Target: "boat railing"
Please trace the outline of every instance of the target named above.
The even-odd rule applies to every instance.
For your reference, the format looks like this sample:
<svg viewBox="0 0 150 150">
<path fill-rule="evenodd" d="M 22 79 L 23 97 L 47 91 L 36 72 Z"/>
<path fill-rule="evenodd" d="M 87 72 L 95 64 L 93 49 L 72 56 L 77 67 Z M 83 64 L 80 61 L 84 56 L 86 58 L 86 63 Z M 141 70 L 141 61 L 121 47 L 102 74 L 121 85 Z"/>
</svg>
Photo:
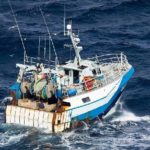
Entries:
<svg viewBox="0 0 150 150">
<path fill-rule="evenodd" d="M 110 65 L 110 63 L 117 63 L 124 64 L 128 64 L 127 58 L 125 54 L 121 53 L 119 54 L 107 54 L 99 56 L 91 57 L 93 58 L 88 58 L 88 60 L 94 61 L 98 64 L 105 66 L 106 65 Z"/>
<path fill-rule="evenodd" d="M 56 61 L 44 59 L 39 57 L 34 57 L 26 56 L 25 59 L 25 63 L 29 65 L 36 65 L 38 63 L 42 64 L 41 63 L 45 66 L 44 67 L 48 68 L 46 67 L 51 68 L 55 68 L 56 62 Z"/>
<path fill-rule="evenodd" d="M 120 78 L 121 74 L 122 76 L 125 71 L 126 71 L 128 67 L 128 63 L 127 59 L 125 55 L 121 53 L 121 54 L 112 55 L 112 54 L 105 55 L 97 57 L 90 58 L 91 61 L 95 60 L 100 66 L 101 70 L 101 74 L 98 76 L 90 78 L 90 79 L 76 85 L 75 84 L 76 91 L 77 89 L 77 94 L 80 94 L 87 91 L 90 91 L 97 88 L 103 87 L 115 81 Z M 106 69 L 104 72 L 103 68 L 107 68 Z M 66 88 L 65 89 L 66 91 Z"/>
<path fill-rule="evenodd" d="M 79 94 L 93 90 L 97 88 L 101 88 L 109 84 L 118 79 L 119 79 L 120 75 L 121 77 L 122 72 L 117 71 L 119 72 L 115 73 L 115 75 L 111 73 L 113 72 L 108 72 L 109 75 L 107 77 L 106 73 L 105 75 L 101 74 L 100 76 L 94 78 L 94 77 L 81 83 L 74 85 L 74 87 L 77 91 L 77 95 Z M 66 87 L 62 88 L 66 91 L 67 89 Z M 90 83 L 90 87 L 89 85 Z M 65 91 L 64 93 L 66 93 Z"/>
</svg>

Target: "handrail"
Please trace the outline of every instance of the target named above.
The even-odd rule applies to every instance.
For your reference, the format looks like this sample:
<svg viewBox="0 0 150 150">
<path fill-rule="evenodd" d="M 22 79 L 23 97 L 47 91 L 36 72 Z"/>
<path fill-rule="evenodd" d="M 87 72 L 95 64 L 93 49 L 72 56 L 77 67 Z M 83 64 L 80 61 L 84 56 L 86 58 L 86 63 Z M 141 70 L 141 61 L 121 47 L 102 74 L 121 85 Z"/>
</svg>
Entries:
<svg viewBox="0 0 150 150">
<path fill-rule="evenodd" d="M 96 57 L 98 58 L 102 57 L 115 56 L 120 56 L 122 54 L 122 56 L 126 56 L 126 55 L 122 53 L 118 53 L 114 54 L 105 54 L 98 56 L 97 55 L 93 57 L 92 57 L 88 59 L 92 59 Z"/>
<path fill-rule="evenodd" d="M 90 90 L 95 89 L 93 88 L 103 87 L 107 85 L 113 81 L 117 80 L 127 69 L 128 67 L 128 62 L 126 56 L 123 54 L 116 55 L 112 54 L 106 54 L 108 55 L 104 55 L 104 57 L 110 56 L 114 56 L 113 57 L 102 59 L 98 59 L 102 56 L 90 58 L 91 59 L 89 60 L 94 59 L 96 60 L 97 58 L 99 62 L 100 68 L 101 69 L 103 69 L 109 65 L 112 64 L 112 67 L 114 67 L 114 71 L 112 68 L 111 70 L 107 69 L 106 72 L 104 70 L 100 70 L 102 71 L 101 77 L 103 74 L 103 79 L 99 80 L 99 77 L 101 76 L 98 76 L 94 78 L 94 77 L 89 80 L 88 80 L 85 82 L 79 83 L 76 88 L 78 92 L 77 95 L 87 91 Z M 92 87 L 91 89 L 86 89 L 86 86 L 88 82 L 93 82 L 91 81 L 95 80 L 95 82 Z M 111 61 L 108 61 L 109 60 Z M 66 91 L 66 88 L 65 89 Z"/>
<path fill-rule="evenodd" d="M 32 65 L 36 65 L 38 63 L 44 63 L 42 64 L 46 67 L 50 67 L 54 68 L 55 66 L 55 61 L 51 60 L 48 60 L 37 57 L 38 58 L 34 57 L 26 56 L 25 59 L 25 63 Z"/>
<path fill-rule="evenodd" d="M 95 78 L 92 78 L 92 79 L 85 82 L 83 82 L 79 84 L 78 83 L 78 87 L 75 87 L 78 92 L 77 91 L 77 95 L 81 94 L 81 93 L 93 90 L 93 89 L 103 87 L 107 85 L 113 81 L 119 78 L 120 77 L 120 73 L 119 73 L 117 74 L 116 74 L 115 78 L 110 78 L 112 77 L 111 75 L 108 79 L 108 77 L 106 78 L 102 78 L 104 79 L 100 80 L 99 79 L 100 83 L 97 82 L 98 78 L 99 77 Z M 89 82 L 93 81 L 94 79 L 95 83 L 96 84 L 93 84 L 92 88 L 87 88 L 86 84 Z M 65 90 L 66 92 L 66 87 L 64 88 Z"/>
<path fill-rule="evenodd" d="M 101 73 L 98 77 L 98 75 L 94 78 L 94 77 L 90 79 L 85 81 L 86 82 L 82 82 L 78 84 L 77 84 L 75 88 L 78 90 L 77 94 L 80 94 L 87 91 L 94 89 L 94 88 L 103 87 L 119 78 L 127 69 L 128 67 L 128 61 L 125 55 L 121 53 L 122 54 L 108 54 L 100 56 L 92 57 L 93 58 L 88 58 L 89 60 L 93 60 L 98 63 L 99 67 L 101 71 Z M 33 64 L 38 63 L 35 61 L 44 61 L 43 65 L 46 66 L 51 67 L 55 67 L 55 61 L 42 60 L 41 58 L 30 57 L 26 56 L 26 62 L 29 63 Z M 94 82 L 91 88 L 89 88 L 86 86 L 88 83 L 89 82 L 93 82 L 94 79 Z M 64 89 L 63 92 L 63 93 L 67 92 L 66 89 L 70 88 L 64 85 L 63 85 L 62 89 Z M 100 75 L 102 77 L 103 75 L 103 78 L 100 79 Z"/>
<path fill-rule="evenodd" d="M 88 60 L 95 60 L 96 61 L 98 60 L 100 63 L 104 61 L 107 61 L 108 62 L 108 60 L 112 60 L 112 59 L 115 60 L 118 59 L 118 62 L 121 61 L 121 57 L 122 57 L 122 60 L 127 61 L 126 55 L 124 55 L 122 52 L 121 54 L 105 54 L 105 55 L 95 56 L 95 57 L 88 58 Z M 119 59 L 118 58 L 119 58 Z M 111 61 L 112 62 L 112 61 Z"/>
<path fill-rule="evenodd" d="M 99 77 L 93 78 L 89 80 L 88 80 L 85 82 L 80 83 L 79 86 L 80 87 L 76 87 L 77 91 L 81 91 L 82 92 L 78 92 L 77 95 L 82 93 L 83 92 L 83 88 L 86 93 L 86 91 L 90 91 L 95 88 L 102 87 L 106 86 L 107 85 L 113 81 L 117 80 L 122 74 L 123 72 L 119 73 L 118 73 L 114 76 L 105 77 L 101 80 L 98 79 Z M 85 87 L 84 84 L 87 85 L 85 84 L 94 80 L 97 82 L 97 80 L 101 81 L 99 82 L 101 83 L 95 83 L 91 89 L 85 89 L 84 88 Z M 95 85 L 97 86 L 94 86 Z"/>
</svg>

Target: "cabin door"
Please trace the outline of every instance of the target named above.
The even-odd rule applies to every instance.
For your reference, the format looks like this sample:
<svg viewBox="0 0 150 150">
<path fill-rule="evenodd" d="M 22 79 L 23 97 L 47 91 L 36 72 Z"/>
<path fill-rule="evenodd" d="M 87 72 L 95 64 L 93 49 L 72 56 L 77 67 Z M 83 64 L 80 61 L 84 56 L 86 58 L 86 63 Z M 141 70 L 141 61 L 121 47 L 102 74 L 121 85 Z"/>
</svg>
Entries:
<svg viewBox="0 0 150 150">
<path fill-rule="evenodd" d="M 73 83 L 79 83 L 79 71 L 75 70 L 73 70 Z"/>
</svg>

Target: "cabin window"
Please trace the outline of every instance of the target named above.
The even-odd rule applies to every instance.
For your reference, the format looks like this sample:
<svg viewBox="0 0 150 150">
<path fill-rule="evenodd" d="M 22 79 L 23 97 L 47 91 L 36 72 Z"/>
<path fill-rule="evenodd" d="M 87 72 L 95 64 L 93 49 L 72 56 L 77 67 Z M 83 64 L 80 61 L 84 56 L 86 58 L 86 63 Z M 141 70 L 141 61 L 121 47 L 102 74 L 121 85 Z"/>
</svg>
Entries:
<svg viewBox="0 0 150 150">
<path fill-rule="evenodd" d="M 84 65 L 78 67 L 83 70 L 84 69 L 88 67 L 86 66 L 82 66 Z"/>
<path fill-rule="evenodd" d="M 96 75 L 96 70 L 94 68 L 92 71 L 93 75 Z"/>
<path fill-rule="evenodd" d="M 75 70 L 73 70 L 73 83 L 79 83 L 79 71 Z"/>
<path fill-rule="evenodd" d="M 101 74 L 101 72 L 100 68 L 97 68 L 97 73 L 100 74 Z"/>
<path fill-rule="evenodd" d="M 69 77 L 69 70 L 65 70 L 67 69 L 63 70 L 65 71 L 65 75 L 68 75 Z"/>
<path fill-rule="evenodd" d="M 86 103 L 91 101 L 89 97 L 84 97 L 86 98 L 82 98 L 82 100 L 85 104 Z"/>
</svg>

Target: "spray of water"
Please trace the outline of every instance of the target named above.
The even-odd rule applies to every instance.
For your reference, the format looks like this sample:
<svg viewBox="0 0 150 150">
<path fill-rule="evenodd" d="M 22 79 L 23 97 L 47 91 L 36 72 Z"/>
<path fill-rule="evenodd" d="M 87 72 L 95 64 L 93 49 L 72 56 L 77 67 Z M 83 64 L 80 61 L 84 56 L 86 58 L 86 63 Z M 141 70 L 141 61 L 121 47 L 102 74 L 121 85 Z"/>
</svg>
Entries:
<svg viewBox="0 0 150 150">
<path fill-rule="evenodd" d="M 150 121 L 150 116 L 144 116 L 140 117 L 142 116 L 137 116 L 133 113 L 129 111 L 125 110 L 120 114 L 121 115 L 116 118 L 114 118 L 113 117 L 112 122 L 123 122 L 132 121 L 136 122 L 145 121 Z"/>
<path fill-rule="evenodd" d="M 22 139 L 27 136 L 28 136 L 29 132 L 28 131 L 24 133 L 21 133 L 17 134 L 17 135 L 12 133 L 12 135 L 10 131 L 6 131 L 5 133 L 0 133 L 0 138 L 1 136 L 0 141 L 0 147 L 7 146 L 12 144 L 17 143 Z"/>
<path fill-rule="evenodd" d="M 107 119 L 111 118 L 115 115 L 113 114 L 116 114 L 116 112 L 122 112 L 123 110 L 123 104 L 121 100 L 119 99 L 115 105 L 115 106 L 111 108 L 111 110 L 102 118 Z"/>
<path fill-rule="evenodd" d="M 135 122 L 144 121 L 150 121 L 150 116 L 138 116 L 136 115 L 132 112 L 128 110 L 126 110 L 128 109 L 123 107 L 125 106 L 123 102 L 124 101 L 122 101 L 119 99 L 115 106 L 111 109 L 107 115 L 103 117 L 103 118 L 107 120 L 107 119 L 111 121 L 112 122 L 124 122 L 131 121 Z"/>
</svg>

